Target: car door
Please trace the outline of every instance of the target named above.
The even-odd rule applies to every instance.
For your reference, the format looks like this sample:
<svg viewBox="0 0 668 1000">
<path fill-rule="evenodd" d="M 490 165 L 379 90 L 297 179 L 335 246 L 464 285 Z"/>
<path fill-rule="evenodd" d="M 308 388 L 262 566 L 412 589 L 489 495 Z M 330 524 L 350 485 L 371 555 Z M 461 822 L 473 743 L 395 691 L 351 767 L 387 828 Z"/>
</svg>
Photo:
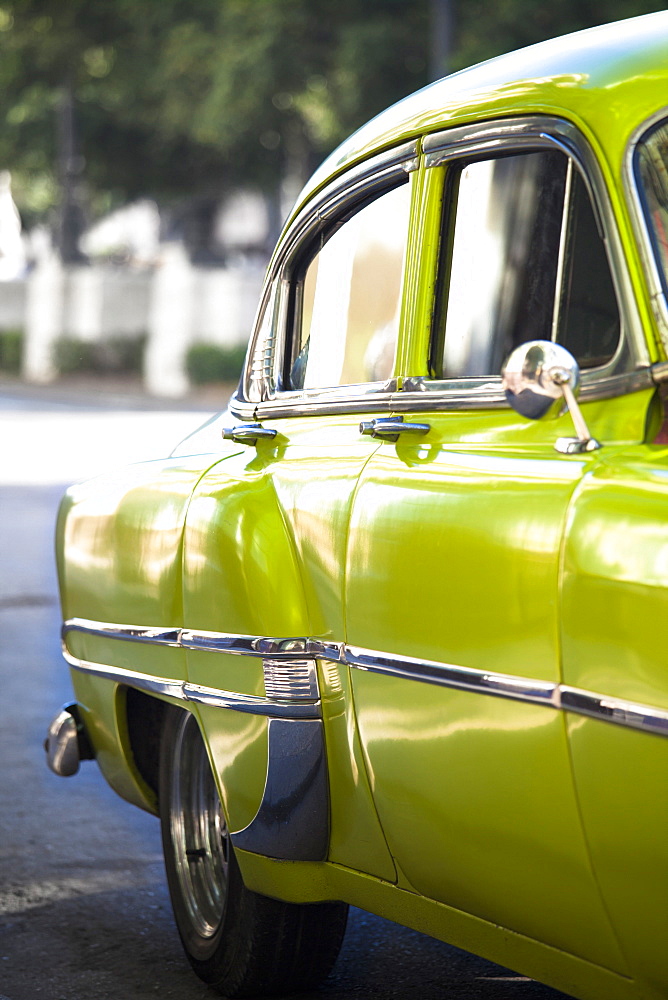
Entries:
<svg viewBox="0 0 668 1000">
<path fill-rule="evenodd" d="M 584 408 L 596 435 L 607 440 L 642 440 L 649 394 L 619 395 L 619 381 L 634 348 L 633 322 L 598 229 L 602 216 L 592 203 L 593 166 L 574 131 L 556 122 L 537 119 L 450 133 L 427 140 L 424 164 L 426 258 L 422 282 L 437 274 L 433 315 L 415 313 L 404 355 L 409 365 L 394 423 L 364 428 L 384 441 L 363 471 L 353 505 L 347 556 L 346 628 L 356 715 L 378 814 L 401 877 L 410 888 L 453 907 L 623 972 L 625 964 L 598 894 L 574 790 L 564 716 L 557 708 L 560 679 L 559 592 L 564 527 L 575 490 L 599 462 L 597 452 L 565 455 L 554 449 L 559 436 L 573 436 L 571 417 L 529 424 L 506 407 L 498 374 L 511 348 L 531 339 L 558 340 L 576 355 L 585 373 Z"/>
<path fill-rule="evenodd" d="M 352 172 L 314 200 L 294 222 L 274 260 L 271 284 L 243 386 L 233 406 L 237 419 L 228 420 L 227 435 L 246 445 L 242 453 L 213 467 L 199 483 L 189 507 L 184 552 L 184 622 L 193 633 L 249 637 L 249 643 L 272 637 L 294 650 L 305 637 L 336 649 L 342 644 L 345 550 L 352 499 L 361 471 L 380 443 L 358 434 L 359 419 L 390 411 L 396 388 L 395 369 L 412 193 L 410 165 L 415 161 L 415 145 L 394 150 Z M 317 683 L 322 702 L 329 766 L 329 827 L 327 858 L 393 881 L 395 870 L 376 817 L 352 715 L 347 667 L 331 662 L 321 665 Z M 222 783 L 225 805 L 233 833 L 246 828 L 257 814 L 273 752 L 264 719 L 244 717 L 202 705 L 200 712 Z M 218 638 L 188 650 L 189 682 L 259 698 L 276 691 L 277 676 L 289 686 L 300 666 L 224 651 Z"/>
<path fill-rule="evenodd" d="M 574 709 L 567 716 L 576 784 L 601 891 L 638 978 L 652 984 L 658 995 L 665 991 L 668 962 L 664 943 L 668 934 L 668 843 L 664 832 L 668 826 L 668 699 L 664 630 L 668 557 L 666 526 L 668 459 L 665 422 L 658 436 L 622 448 L 603 448 L 595 473 L 580 486 L 568 518 L 563 553 L 562 632 L 564 699 Z M 645 131 L 636 133 L 627 161 L 631 191 L 635 188 L 640 237 L 646 240 L 646 261 L 656 258 L 656 273 L 648 275 L 657 317 L 657 333 L 665 328 L 668 251 L 665 235 L 668 222 L 668 121 L 651 121 Z M 658 363 L 655 376 L 659 382 L 665 365 Z"/>
</svg>

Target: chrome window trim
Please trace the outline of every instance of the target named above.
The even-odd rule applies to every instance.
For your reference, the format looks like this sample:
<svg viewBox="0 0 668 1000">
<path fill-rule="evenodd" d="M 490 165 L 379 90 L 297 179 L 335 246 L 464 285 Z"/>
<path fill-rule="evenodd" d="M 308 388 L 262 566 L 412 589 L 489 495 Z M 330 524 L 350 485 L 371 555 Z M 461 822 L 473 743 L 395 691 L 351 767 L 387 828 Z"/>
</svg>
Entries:
<svg viewBox="0 0 668 1000">
<path fill-rule="evenodd" d="M 390 412 L 394 407 L 395 401 L 399 395 L 396 381 L 392 381 L 392 388 L 388 390 L 386 382 L 383 387 L 385 391 L 362 391 L 358 395 L 350 393 L 350 387 L 339 387 L 339 391 L 333 390 L 326 393 L 281 393 L 275 399 L 259 404 L 256 413 L 258 420 L 277 419 L 283 417 L 329 414 L 350 414 L 372 412 Z M 372 385 L 381 385 L 379 382 Z"/>
<path fill-rule="evenodd" d="M 274 280 L 265 280 L 262 292 L 254 320 L 243 370 L 236 393 L 232 398 L 253 406 L 267 394 L 267 387 L 272 383 L 276 333 L 280 322 L 277 318 L 280 299 L 280 288 Z M 271 312 L 271 332 L 262 346 L 258 342 L 264 324 L 265 315 Z M 258 398 L 253 399 L 256 390 Z"/>
<path fill-rule="evenodd" d="M 275 277 L 280 283 L 277 329 L 273 342 L 274 352 L 271 383 L 264 399 L 279 399 L 286 403 L 293 399 L 299 402 L 304 398 L 327 399 L 343 394 L 354 397 L 386 391 L 396 380 L 355 383 L 296 390 L 284 387 L 282 383 L 284 375 L 283 360 L 292 328 L 290 321 L 291 297 L 295 284 L 295 274 L 299 273 L 300 264 L 313 246 L 321 246 L 317 239 L 324 233 L 333 233 L 331 223 L 338 217 L 344 216 L 344 222 L 366 206 L 370 197 L 379 198 L 407 182 L 407 171 L 402 160 L 388 168 L 365 175 L 362 181 L 341 190 L 323 206 L 315 206 L 310 210 L 298 232 L 285 240 L 281 254 L 276 263 Z M 404 253 L 401 280 L 402 289 L 405 276 L 406 257 Z M 405 235 L 408 241 L 408 227 Z"/>
<path fill-rule="evenodd" d="M 249 422 L 255 419 L 258 403 L 251 403 L 235 394 L 229 401 L 228 408 L 231 414 L 241 421 Z"/>
<path fill-rule="evenodd" d="M 299 209 L 282 234 L 269 267 L 269 274 L 273 277 L 283 270 L 285 258 L 315 222 L 328 220 L 344 206 L 358 200 L 368 186 L 389 184 L 393 179 L 397 180 L 416 169 L 419 146 L 418 140 L 414 140 L 366 159 L 339 175 L 319 191 L 312 195 L 303 207 Z"/>
<path fill-rule="evenodd" d="M 650 233 L 643 206 L 643 200 L 637 180 L 635 165 L 638 145 L 645 135 L 664 120 L 668 125 L 668 104 L 653 114 L 637 127 L 631 135 L 625 152 L 623 168 L 623 183 L 634 233 L 647 284 L 653 314 L 656 321 L 664 349 L 668 354 L 668 304 L 660 269 L 656 258 Z"/>
<path fill-rule="evenodd" d="M 556 133 L 561 134 L 561 120 L 546 118 L 537 122 L 532 119 L 518 120 L 517 125 L 488 123 L 473 129 L 461 128 L 427 137 L 423 145 L 424 159 L 427 168 L 443 165 L 454 160 L 491 158 L 511 150 L 515 152 L 527 152 L 546 148 L 551 149 L 557 148 L 572 157 L 578 158 L 577 150 L 570 145 L 570 134 L 563 142 L 548 133 L 551 128 Z M 429 139 L 439 140 L 433 145 Z"/>
<path fill-rule="evenodd" d="M 652 385 L 648 348 L 627 269 L 617 225 L 608 196 L 607 187 L 592 147 L 575 125 L 565 119 L 539 114 L 451 128 L 427 135 L 421 144 L 427 168 L 475 156 L 541 148 L 557 148 L 575 160 L 586 184 L 604 237 L 620 313 L 622 331 L 618 351 L 608 364 L 600 368 L 582 372 L 582 401 L 604 399 L 644 389 Z M 404 379 L 394 395 L 391 385 L 370 384 L 300 392 L 274 391 L 252 409 L 255 417 L 264 419 L 310 415 L 438 409 L 496 409 L 509 407 L 500 390 L 500 377 L 492 376 L 471 384 L 474 380 L 433 380 L 422 376 Z M 286 265 L 310 226 L 317 226 L 327 215 L 328 201 L 332 211 L 359 197 L 363 183 L 389 181 L 400 172 L 413 168 L 419 144 L 411 143 L 390 153 L 381 154 L 338 177 L 299 212 L 288 229 L 270 269 L 272 280 Z M 241 419 L 249 418 L 248 402 L 238 397 L 232 400 L 231 411 Z M 665 115 L 667 111 L 644 124 L 635 140 Z M 663 321 L 668 349 L 668 306 Z M 275 361 L 282 349 L 281 334 L 274 339 L 278 349 Z M 405 398 L 416 391 L 430 398 Z"/>
<path fill-rule="evenodd" d="M 285 276 L 294 263 L 295 257 L 303 248 L 304 242 L 315 237 L 319 229 L 324 229 L 335 215 L 358 202 L 367 194 L 406 180 L 408 174 L 417 169 L 419 142 L 414 140 L 369 158 L 344 172 L 311 197 L 288 224 L 278 243 L 269 265 L 261 298 L 263 306 L 267 301 L 272 283 L 278 282 L 273 334 L 266 346 L 264 354 L 271 351 L 271 357 L 265 358 L 267 372 L 261 391 L 261 399 L 274 398 L 280 383 L 280 366 L 286 329 L 286 318 L 289 288 Z M 233 399 L 232 412 L 236 413 L 249 404 L 250 365 L 257 352 L 257 342 L 264 310 L 259 308 L 250 339 L 252 347 L 248 355 L 238 394 Z M 368 383 L 365 392 L 378 391 L 367 387 L 375 384 Z M 351 387 L 344 387 L 349 395 Z"/>
<path fill-rule="evenodd" d="M 403 395 L 416 394 L 416 407 L 420 400 L 430 408 L 435 406 L 434 396 L 438 398 L 440 407 L 451 408 L 455 406 L 462 409 L 481 408 L 480 400 L 484 395 L 485 401 L 484 407 L 508 405 L 502 388 L 500 376 L 464 378 L 453 380 L 432 380 L 425 377 L 403 380 Z M 607 375 L 605 378 L 589 379 L 583 371 L 579 399 L 584 402 L 614 397 L 650 388 L 655 384 L 652 366 L 648 365 L 637 370 Z"/>
<path fill-rule="evenodd" d="M 668 362 L 664 361 L 665 362 L 656 362 L 651 367 L 651 371 L 652 379 L 655 385 L 660 385 L 667 381 L 668 381 Z"/>
<path fill-rule="evenodd" d="M 636 308 L 633 290 L 625 263 L 624 252 L 602 172 L 591 146 L 576 126 L 564 119 L 546 115 L 535 115 L 455 128 L 428 136 L 422 143 L 426 166 L 433 167 L 472 158 L 545 148 L 558 149 L 575 162 L 585 183 L 605 244 L 619 311 L 621 328 L 619 344 L 614 356 L 604 367 L 582 371 L 582 393 L 591 384 L 597 398 L 605 398 L 605 388 L 598 385 L 610 379 L 628 375 L 649 366 L 650 360 L 643 328 Z"/>
<path fill-rule="evenodd" d="M 152 693 L 190 702 L 282 719 L 320 718 L 320 702 L 311 696 L 318 691 L 315 661 L 324 660 L 341 663 L 353 669 L 552 708 L 650 734 L 668 737 L 668 711 L 654 707 L 565 685 L 458 665 L 386 653 L 308 637 L 265 637 L 103 623 L 77 618 L 63 624 L 63 654 L 68 663 L 76 670 Z M 281 679 L 286 697 L 264 699 L 143 673 L 77 658 L 67 649 L 67 635 L 73 631 L 131 642 L 143 642 L 166 646 L 180 645 L 189 648 L 266 658 L 266 669 L 275 672 L 293 663 L 298 669 L 294 685 Z M 195 638 L 198 644 L 185 645 Z M 174 634 L 179 635 L 179 643 L 174 642 Z"/>
<path fill-rule="evenodd" d="M 393 393 L 358 396 L 347 396 L 343 393 L 337 398 L 324 399 L 316 398 L 292 402 L 279 398 L 259 404 L 254 411 L 256 419 L 267 420 L 291 417 L 365 413 L 448 411 L 465 411 L 499 409 L 510 409 L 501 387 L 501 380 L 499 376 L 453 380 L 434 380 L 423 377 L 403 380 L 403 388 Z M 601 379 L 589 380 L 584 375 L 579 398 L 583 402 L 603 400 L 653 388 L 659 380 L 665 381 L 668 376 L 657 366 L 648 365 L 633 371 L 613 374 Z"/>
<path fill-rule="evenodd" d="M 323 404 L 345 400 L 359 400 L 369 397 L 379 397 L 394 393 L 398 390 L 398 381 L 395 377 L 388 380 L 329 387 L 318 389 L 282 390 L 274 399 L 266 401 L 270 405 L 275 402 L 279 402 L 283 405 L 291 405 L 304 406 L 310 403 Z"/>
</svg>

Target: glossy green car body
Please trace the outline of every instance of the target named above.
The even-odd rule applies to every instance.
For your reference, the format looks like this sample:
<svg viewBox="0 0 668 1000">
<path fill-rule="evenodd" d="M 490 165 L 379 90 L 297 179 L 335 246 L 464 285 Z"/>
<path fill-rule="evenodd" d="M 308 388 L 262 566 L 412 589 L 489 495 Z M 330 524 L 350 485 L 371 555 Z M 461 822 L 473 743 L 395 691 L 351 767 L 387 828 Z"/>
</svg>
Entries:
<svg viewBox="0 0 668 1000">
<path fill-rule="evenodd" d="M 244 378 L 231 406 L 165 458 L 71 488 L 60 510 L 58 547 L 65 643 L 81 718 L 100 768 L 120 795 L 146 809 L 156 811 L 158 729 L 165 703 L 193 711 L 201 727 L 244 883 L 259 893 L 295 903 L 342 899 L 456 944 L 582 998 L 668 998 L 668 685 L 661 623 L 668 608 L 668 448 L 660 441 L 668 332 L 663 281 L 647 229 L 634 161 L 638 141 L 668 113 L 668 14 L 660 13 L 545 43 L 457 74 L 412 96 L 362 128 L 322 166 L 300 199 L 274 255 Z M 583 364 L 581 410 L 601 449 L 563 452 L 554 443 L 572 434 L 572 415 L 531 422 L 506 405 L 498 370 L 457 373 L 439 367 L 445 308 L 454 309 L 453 261 L 467 240 L 456 227 L 469 164 L 519 163 L 525 153 L 544 155 L 588 194 L 614 290 L 619 337 L 602 363 Z M 379 379 L 320 381 L 305 334 L 310 266 L 331 237 L 394 188 L 408 192 L 393 364 Z M 374 270 L 364 271 L 364 297 L 374 298 Z M 313 369 L 303 382 L 295 371 L 302 355 Z M 565 222 L 555 274 L 563 272 Z"/>
</svg>

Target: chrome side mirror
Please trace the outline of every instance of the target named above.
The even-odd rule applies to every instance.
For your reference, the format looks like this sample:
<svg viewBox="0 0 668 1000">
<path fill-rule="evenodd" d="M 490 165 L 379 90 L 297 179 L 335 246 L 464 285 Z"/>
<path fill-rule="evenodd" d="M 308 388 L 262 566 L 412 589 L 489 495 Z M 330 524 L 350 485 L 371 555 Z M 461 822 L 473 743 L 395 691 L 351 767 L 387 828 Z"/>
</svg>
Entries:
<svg viewBox="0 0 668 1000">
<path fill-rule="evenodd" d="M 578 364 L 569 352 L 559 345 L 548 341 L 530 341 L 519 346 L 511 354 L 502 368 L 502 385 L 509 404 L 521 415 L 531 419 L 539 419 L 558 416 L 565 404 L 571 415 L 577 433 L 577 438 L 559 438 L 555 444 L 556 450 L 565 454 L 592 451 L 601 447 L 600 443 L 591 437 L 576 398 L 580 383 L 580 373 Z"/>
</svg>

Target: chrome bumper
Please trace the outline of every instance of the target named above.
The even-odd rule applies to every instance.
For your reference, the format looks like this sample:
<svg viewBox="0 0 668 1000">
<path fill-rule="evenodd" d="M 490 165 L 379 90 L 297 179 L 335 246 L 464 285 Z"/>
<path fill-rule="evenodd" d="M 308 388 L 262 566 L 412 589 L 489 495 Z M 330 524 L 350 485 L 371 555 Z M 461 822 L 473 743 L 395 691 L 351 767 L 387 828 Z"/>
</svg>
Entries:
<svg viewBox="0 0 668 1000">
<path fill-rule="evenodd" d="M 81 721 L 77 704 L 73 703 L 64 706 L 50 724 L 44 744 L 49 768 L 58 776 L 71 776 L 78 772 L 81 760 L 91 759 L 95 756 Z"/>
</svg>

